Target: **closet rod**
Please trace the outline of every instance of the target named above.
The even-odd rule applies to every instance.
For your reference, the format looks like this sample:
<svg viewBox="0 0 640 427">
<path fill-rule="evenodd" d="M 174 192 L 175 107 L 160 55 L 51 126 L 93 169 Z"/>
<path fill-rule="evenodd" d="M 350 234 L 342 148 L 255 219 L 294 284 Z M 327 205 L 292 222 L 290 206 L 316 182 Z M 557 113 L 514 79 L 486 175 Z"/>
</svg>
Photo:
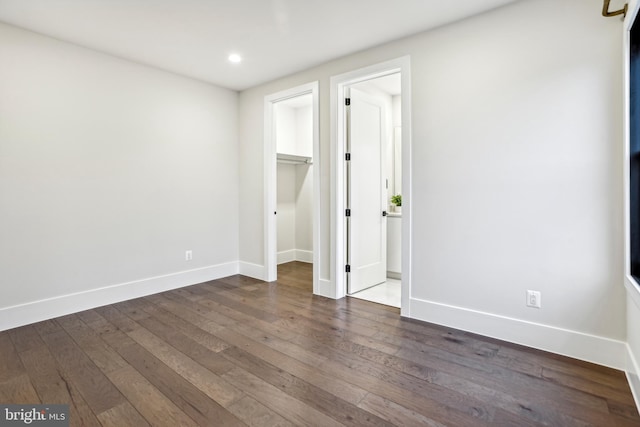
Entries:
<svg viewBox="0 0 640 427">
<path fill-rule="evenodd" d="M 609 11 L 610 0 L 604 0 L 603 8 L 602 13 L 604 17 L 610 17 L 620 15 L 622 14 L 625 18 L 628 8 L 628 3 L 626 3 L 622 9 L 616 11 L 610 12 Z"/>
<path fill-rule="evenodd" d="M 311 157 L 296 155 L 291 154 L 277 153 L 277 160 L 279 163 L 292 164 L 312 164 L 312 159 Z"/>
<path fill-rule="evenodd" d="M 312 165 L 313 163 L 310 159 L 305 161 L 297 160 L 291 160 L 279 159 L 278 158 L 277 163 L 295 165 Z"/>
</svg>

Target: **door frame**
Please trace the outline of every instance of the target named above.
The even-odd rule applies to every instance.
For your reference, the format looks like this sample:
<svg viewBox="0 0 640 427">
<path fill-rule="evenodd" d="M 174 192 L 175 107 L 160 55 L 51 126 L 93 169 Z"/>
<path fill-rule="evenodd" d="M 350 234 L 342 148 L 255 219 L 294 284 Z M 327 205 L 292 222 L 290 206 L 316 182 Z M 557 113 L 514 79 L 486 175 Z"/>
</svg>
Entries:
<svg viewBox="0 0 640 427">
<path fill-rule="evenodd" d="M 277 209 L 277 163 L 275 131 L 275 104 L 288 99 L 308 94 L 312 94 L 313 172 L 313 206 L 312 210 L 313 236 L 313 292 L 318 294 L 319 280 L 320 226 L 320 172 L 321 168 L 319 150 L 319 82 L 315 81 L 265 96 L 264 101 L 264 206 L 265 212 L 264 227 L 265 281 L 270 282 L 277 280 L 277 219 L 275 213 Z"/>
<path fill-rule="evenodd" d="M 347 296 L 346 290 L 345 251 L 346 238 L 345 231 L 345 145 L 345 91 L 350 85 L 383 76 L 400 72 L 402 93 L 401 107 L 402 111 L 402 187 L 403 191 L 402 224 L 402 263 L 401 316 L 410 317 L 410 297 L 412 277 L 412 243 L 411 239 L 412 233 L 411 204 L 412 194 L 411 175 L 412 156 L 411 135 L 411 94 L 410 55 L 398 58 L 331 77 L 330 82 L 331 132 L 330 157 L 332 159 L 330 172 L 331 182 L 330 187 L 331 191 L 330 198 L 333 208 L 331 212 L 331 239 L 330 243 L 331 261 L 331 276 L 335 285 L 333 297 L 338 299 Z"/>
<path fill-rule="evenodd" d="M 624 181 L 624 237 L 625 281 L 627 288 L 640 307 L 640 294 L 637 281 L 631 274 L 631 270 L 630 249 L 631 245 L 630 238 L 630 189 L 631 185 L 630 178 L 630 127 L 631 123 L 630 116 L 630 78 L 630 69 L 631 29 L 636 20 L 640 11 L 640 0 L 634 3 L 636 4 L 631 4 L 624 19 L 623 41 L 624 71 L 624 111 L 623 115 L 624 127 L 623 171 Z"/>
</svg>

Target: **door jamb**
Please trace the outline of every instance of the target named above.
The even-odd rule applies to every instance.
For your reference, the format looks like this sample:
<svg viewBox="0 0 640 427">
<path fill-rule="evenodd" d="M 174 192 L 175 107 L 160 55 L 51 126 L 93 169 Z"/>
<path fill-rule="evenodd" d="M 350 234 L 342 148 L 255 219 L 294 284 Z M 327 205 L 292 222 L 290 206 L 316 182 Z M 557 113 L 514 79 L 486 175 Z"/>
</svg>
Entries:
<svg viewBox="0 0 640 427">
<path fill-rule="evenodd" d="M 331 160 L 331 190 L 330 199 L 334 208 L 331 211 L 331 238 L 330 245 L 332 262 L 330 272 L 335 287 L 333 297 L 337 299 L 346 297 L 345 248 L 345 175 L 344 171 L 345 115 L 345 89 L 353 84 L 398 72 L 401 72 L 402 102 L 402 187 L 403 191 L 402 224 L 402 285 L 401 316 L 410 317 L 410 309 L 412 242 L 411 237 L 412 233 L 411 208 L 412 193 L 411 178 L 412 174 L 411 167 L 412 150 L 411 143 L 411 93 L 410 56 L 404 56 L 399 58 L 331 77 L 330 82 L 331 132 L 330 154 Z"/>
<path fill-rule="evenodd" d="M 319 187 L 321 166 L 319 152 L 319 81 L 315 81 L 265 96 L 264 103 L 264 207 L 265 211 L 264 228 L 265 280 L 269 282 L 277 280 L 277 223 L 275 214 L 277 206 L 277 164 L 274 119 L 274 107 L 277 102 L 303 95 L 312 94 L 312 103 L 313 163 L 313 232 L 313 292 L 318 294 L 319 280 L 320 240 L 320 191 Z"/>
</svg>

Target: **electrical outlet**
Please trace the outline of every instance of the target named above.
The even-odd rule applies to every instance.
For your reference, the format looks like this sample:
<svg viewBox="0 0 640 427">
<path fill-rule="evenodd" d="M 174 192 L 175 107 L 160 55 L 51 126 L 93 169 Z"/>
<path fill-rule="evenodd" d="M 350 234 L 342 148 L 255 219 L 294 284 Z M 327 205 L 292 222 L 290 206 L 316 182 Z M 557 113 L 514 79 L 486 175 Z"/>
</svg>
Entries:
<svg viewBox="0 0 640 427">
<path fill-rule="evenodd" d="M 538 291 L 527 290 L 527 296 L 526 305 L 529 307 L 537 308 L 541 308 L 541 293 L 542 292 Z"/>
<path fill-rule="evenodd" d="M 192 250 L 187 250 L 185 253 L 185 260 L 187 261 L 191 261 L 193 259 L 193 255 Z"/>
</svg>

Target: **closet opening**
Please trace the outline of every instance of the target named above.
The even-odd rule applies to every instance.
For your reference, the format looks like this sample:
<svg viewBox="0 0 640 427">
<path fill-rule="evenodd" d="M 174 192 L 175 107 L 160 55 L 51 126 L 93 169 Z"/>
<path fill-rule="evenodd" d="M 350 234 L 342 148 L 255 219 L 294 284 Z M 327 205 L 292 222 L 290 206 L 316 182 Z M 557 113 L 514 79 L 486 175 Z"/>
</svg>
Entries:
<svg viewBox="0 0 640 427">
<path fill-rule="evenodd" d="M 319 174 L 317 161 L 318 143 L 318 86 L 315 82 L 265 97 L 265 197 L 267 217 L 265 228 L 265 259 L 267 281 L 277 281 L 279 270 L 288 273 L 292 270 L 312 271 L 314 292 L 316 292 L 318 279 L 318 237 L 319 232 L 318 215 L 319 198 L 318 189 Z"/>
</svg>

